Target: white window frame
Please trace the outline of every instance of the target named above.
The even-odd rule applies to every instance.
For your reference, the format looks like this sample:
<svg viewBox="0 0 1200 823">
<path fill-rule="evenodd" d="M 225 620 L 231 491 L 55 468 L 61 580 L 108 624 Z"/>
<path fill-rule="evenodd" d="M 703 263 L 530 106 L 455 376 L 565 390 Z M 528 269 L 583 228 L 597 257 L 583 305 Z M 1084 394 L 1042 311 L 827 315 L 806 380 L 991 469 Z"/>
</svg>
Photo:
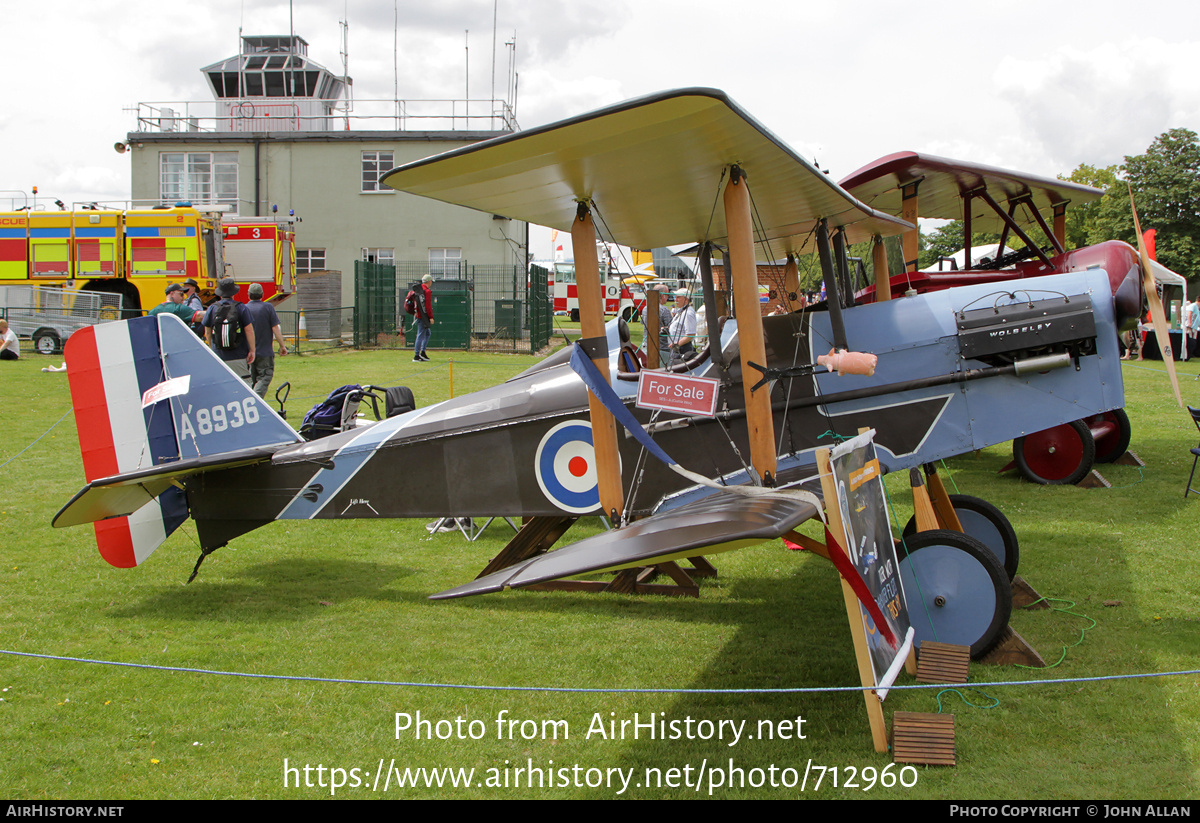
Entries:
<svg viewBox="0 0 1200 823">
<path fill-rule="evenodd" d="M 363 247 L 361 251 L 361 259 L 366 262 L 372 262 L 384 265 L 395 265 L 394 248 L 367 248 Z"/>
<path fill-rule="evenodd" d="M 394 194 L 396 190 L 382 186 L 380 179 L 395 167 L 394 151 L 373 150 L 371 151 L 362 151 L 361 160 L 361 192 L 373 194 Z"/>
<path fill-rule="evenodd" d="M 428 248 L 428 269 L 430 274 L 436 278 L 446 277 L 449 273 L 447 264 L 454 263 L 454 268 L 453 274 L 457 277 L 459 273 L 462 260 L 462 248 Z"/>
<path fill-rule="evenodd" d="M 297 273 L 307 273 L 326 270 L 327 266 L 326 259 L 326 249 L 322 248 L 298 249 L 295 250 L 296 258 L 296 269 Z M 319 261 L 318 265 L 313 264 Z"/>
<path fill-rule="evenodd" d="M 189 201 L 196 205 L 226 204 L 235 215 L 239 210 L 238 189 L 238 152 L 160 152 L 160 200 L 170 205 L 180 201 Z"/>
</svg>

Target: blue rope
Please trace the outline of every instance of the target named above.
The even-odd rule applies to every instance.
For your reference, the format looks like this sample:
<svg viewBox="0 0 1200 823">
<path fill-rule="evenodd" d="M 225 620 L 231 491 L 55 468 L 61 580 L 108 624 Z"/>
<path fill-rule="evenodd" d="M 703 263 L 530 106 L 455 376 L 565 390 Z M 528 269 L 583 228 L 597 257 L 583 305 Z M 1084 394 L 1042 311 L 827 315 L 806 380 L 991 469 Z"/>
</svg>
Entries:
<svg viewBox="0 0 1200 823">
<path fill-rule="evenodd" d="M 332 678 L 298 675 L 277 675 L 167 666 L 40 654 L 0 649 L 0 654 L 40 659 L 162 671 L 202 674 L 259 679 L 365 685 L 452 689 L 459 690 L 615 694 L 630 693 L 663 694 L 776 694 L 862 692 L 875 690 L 875 686 L 717 689 L 615 688 L 586 688 L 543 686 L 499 686 Z M 1063 684 L 1177 676 L 1190 676 L 1200 674 L 1198 670 L 1192 670 L 1043 680 L 973 683 L 971 688 L 1028 685 L 1059 685 Z M 893 685 L 890 690 L 919 690 L 957 688 L 963 684 L 919 684 L 915 685 Z"/>
<path fill-rule="evenodd" d="M 44 433 L 29 444 L 19 452 L 0 465 L 0 469 L 7 465 L 33 446 L 42 439 L 69 415 L 73 412 L 73 408 L 69 410 L 45 431 Z"/>
</svg>

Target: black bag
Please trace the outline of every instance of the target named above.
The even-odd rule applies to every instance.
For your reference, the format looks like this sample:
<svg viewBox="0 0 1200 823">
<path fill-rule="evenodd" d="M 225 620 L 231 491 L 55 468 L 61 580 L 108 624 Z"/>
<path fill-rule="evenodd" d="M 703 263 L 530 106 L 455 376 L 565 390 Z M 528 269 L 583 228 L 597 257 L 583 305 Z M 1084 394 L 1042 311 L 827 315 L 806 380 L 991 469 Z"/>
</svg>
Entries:
<svg viewBox="0 0 1200 823">
<path fill-rule="evenodd" d="M 236 348 L 241 344 L 243 337 L 243 327 L 239 310 L 240 306 L 236 301 L 230 300 L 219 303 L 214 310 L 213 325 L 213 337 L 217 348 L 227 350 Z"/>
</svg>

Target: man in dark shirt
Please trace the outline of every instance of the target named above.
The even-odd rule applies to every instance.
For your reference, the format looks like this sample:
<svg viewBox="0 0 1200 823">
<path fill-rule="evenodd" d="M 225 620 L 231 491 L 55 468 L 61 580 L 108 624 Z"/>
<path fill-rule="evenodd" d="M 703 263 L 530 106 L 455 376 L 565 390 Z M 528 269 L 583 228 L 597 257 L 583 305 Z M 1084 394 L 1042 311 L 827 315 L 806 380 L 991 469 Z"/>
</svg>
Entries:
<svg viewBox="0 0 1200 823">
<path fill-rule="evenodd" d="M 203 316 L 203 312 L 194 310 L 185 303 L 184 289 L 180 284 L 172 283 L 165 288 L 167 300 L 149 311 L 148 315 L 153 316 L 164 313 L 172 314 L 178 317 L 186 324 L 190 326 L 199 321 Z"/>
<path fill-rule="evenodd" d="M 193 331 L 199 336 L 203 337 L 204 333 L 201 322 L 205 308 L 199 294 L 197 281 L 193 278 L 189 278 L 184 281 L 182 285 L 184 293 L 184 304 L 200 314 L 200 316 L 192 326 Z"/>
<path fill-rule="evenodd" d="M 233 300 L 238 291 L 238 286 L 232 278 L 221 279 L 215 291 L 220 300 L 207 308 L 203 321 L 206 341 L 217 355 L 240 377 L 250 385 L 250 367 L 255 358 L 256 341 L 252 317 L 246 306 Z M 224 317 L 230 318 L 229 324 L 221 323 Z"/>
<path fill-rule="evenodd" d="M 278 342 L 280 356 L 287 356 L 288 350 L 282 336 L 279 318 L 273 306 L 262 301 L 264 291 L 261 284 L 253 283 L 248 288 L 249 302 L 246 307 L 250 312 L 256 344 L 254 361 L 250 365 L 250 383 L 254 391 L 265 399 L 267 391 L 273 377 L 274 359 L 273 340 Z"/>
</svg>

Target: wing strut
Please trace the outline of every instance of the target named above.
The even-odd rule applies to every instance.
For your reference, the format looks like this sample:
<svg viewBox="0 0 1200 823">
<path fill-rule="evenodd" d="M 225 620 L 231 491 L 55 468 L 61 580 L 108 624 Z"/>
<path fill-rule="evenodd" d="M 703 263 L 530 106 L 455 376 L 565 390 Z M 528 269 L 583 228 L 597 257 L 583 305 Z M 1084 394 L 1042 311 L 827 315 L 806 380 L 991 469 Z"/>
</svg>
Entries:
<svg viewBox="0 0 1200 823">
<path fill-rule="evenodd" d="M 605 340 L 603 295 L 597 258 L 596 231 L 590 209 L 586 203 L 580 201 L 571 233 L 579 300 L 582 341 Z M 616 428 L 614 418 L 594 393 L 589 391 L 588 398 L 599 493 L 603 510 L 615 524 L 620 524 L 624 509 Z M 593 364 L 605 374 L 609 373 L 608 348 L 606 342 L 600 350 L 590 354 Z"/>
<path fill-rule="evenodd" d="M 739 167 L 733 166 L 724 193 L 724 207 L 729 239 L 729 250 L 735 307 L 738 317 L 740 356 L 743 365 L 752 362 L 767 363 L 758 296 L 757 269 L 755 258 L 751 209 L 747 177 Z M 769 384 L 755 390 L 744 365 L 743 370 L 743 384 L 752 462 L 761 485 L 774 486 L 777 471 Z"/>
</svg>

